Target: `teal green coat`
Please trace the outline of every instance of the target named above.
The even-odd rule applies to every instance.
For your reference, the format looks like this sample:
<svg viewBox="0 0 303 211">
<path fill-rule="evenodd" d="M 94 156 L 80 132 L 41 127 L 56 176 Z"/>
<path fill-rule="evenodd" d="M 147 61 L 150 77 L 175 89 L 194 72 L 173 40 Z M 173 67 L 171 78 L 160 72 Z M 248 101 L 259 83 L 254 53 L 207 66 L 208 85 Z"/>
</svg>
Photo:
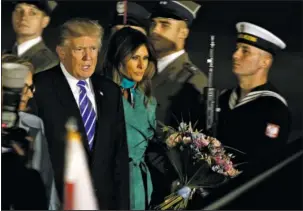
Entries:
<svg viewBox="0 0 303 211">
<path fill-rule="evenodd" d="M 134 109 L 127 100 L 123 96 L 123 103 L 125 115 L 126 129 L 128 146 L 130 162 L 129 164 L 130 174 L 130 210 L 146 210 L 146 204 L 149 204 L 151 196 L 152 190 L 152 184 L 149 170 L 144 160 L 144 156 L 149 140 L 153 137 L 156 126 L 155 112 L 156 108 L 156 100 L 153 98 L 146 107 L 144 104 L 144 94 L 140 91 L 136 89 L 135 99 L 134 97 L 135 103 Z M 147 188 L 145 189 L 144 185 L 144 181 L 142 175 L 142 170 L 146 175 L 146 180 Z"/>
</svg>

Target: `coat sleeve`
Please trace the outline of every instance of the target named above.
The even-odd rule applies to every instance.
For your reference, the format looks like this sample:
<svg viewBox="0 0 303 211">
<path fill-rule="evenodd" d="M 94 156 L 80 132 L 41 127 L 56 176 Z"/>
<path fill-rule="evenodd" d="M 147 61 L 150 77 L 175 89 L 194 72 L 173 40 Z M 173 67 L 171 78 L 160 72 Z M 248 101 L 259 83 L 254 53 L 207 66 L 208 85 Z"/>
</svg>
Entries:
<svg viewBox="0 0 303 211">
<path fill-rule="evenodd" d="M 128 150 L 126 134 L 125 122 L 124 113 L 121 94 L 118 99 L 119 104 L 117 114 L 116 126 L 117 125 L 115 132 L 115 143 L 116 151 L 115 156 L 114 177 L 114 192 L 115 190 L 113 205 L 113 209 L 122 210 L 128 210 L 130 206 L 129 203 L 130 199 L 129 190 L 129 167 Z"/>
</svg>

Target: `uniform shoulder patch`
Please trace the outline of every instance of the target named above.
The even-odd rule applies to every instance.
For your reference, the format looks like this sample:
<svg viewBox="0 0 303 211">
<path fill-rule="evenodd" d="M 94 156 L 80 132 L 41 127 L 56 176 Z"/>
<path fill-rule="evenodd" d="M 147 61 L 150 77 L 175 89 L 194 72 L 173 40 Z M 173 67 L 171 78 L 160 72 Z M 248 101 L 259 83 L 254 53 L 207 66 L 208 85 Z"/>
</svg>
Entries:
<svg viewBox="0 0 303 211">
<path fill-rule="evenodd" d="M 266 127 L 265 134 L 267 136 L 271 138 L 277 138 L 279 134 L 280 128 L 280 126 L 275 124 L 269 123 L 268 123 Z"/>
<path fill-rule="evenodd" d="M 193 74 L 197 74 L 201 71 L 200 70 L 198 67 L 191 63 L 186 63 L 183 65 L 184 69 L 185 69 L 189 71 Z"/>
</svg>

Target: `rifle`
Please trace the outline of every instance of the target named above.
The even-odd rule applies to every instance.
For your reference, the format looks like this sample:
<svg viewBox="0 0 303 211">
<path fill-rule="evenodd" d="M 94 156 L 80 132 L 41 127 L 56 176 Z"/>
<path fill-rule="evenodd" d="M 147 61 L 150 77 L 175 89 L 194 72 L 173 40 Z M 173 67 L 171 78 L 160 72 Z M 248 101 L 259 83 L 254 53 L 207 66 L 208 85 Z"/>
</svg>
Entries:
<svg viewBox="0 0 303 211">
<path fill-rule="evenodd" d="M 208 85 L 204 89 L 205 115 L 206 119 L 205 120 L 205 130 L 207 135 L 214 137 L 216 137 L 217 133 L 216 132 L 218 121 L 218 114 L 219 108 L 217 107 L 218 103 L 219 92 L 218 91 L 213 85 L 214 63 L 214 54 L 215 40 L 215 36 L 211 34 L 210 38 L 210 42 L 209 57 L 207 60 L 208 65 L 209 63 L 208 78 Z"/>
</svg>

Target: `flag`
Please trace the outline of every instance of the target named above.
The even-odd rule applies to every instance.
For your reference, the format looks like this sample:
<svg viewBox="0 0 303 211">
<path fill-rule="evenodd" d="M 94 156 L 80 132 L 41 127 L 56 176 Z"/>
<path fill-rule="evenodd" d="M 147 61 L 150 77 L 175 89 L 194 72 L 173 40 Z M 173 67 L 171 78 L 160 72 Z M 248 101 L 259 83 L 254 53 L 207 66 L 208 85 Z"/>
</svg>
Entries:
<svg viewBox="0 0 303 211">
<path fill-rule="evenodd" d="M 80 134 L 77 130 L 75 119 L 70 119 L 67 124 L 67 134 L 66 157 L 64 181 L 64 210 L 98 210 L 98 207 L 88 166 L 84 149 L 81 140 Z"/>
</svg>

